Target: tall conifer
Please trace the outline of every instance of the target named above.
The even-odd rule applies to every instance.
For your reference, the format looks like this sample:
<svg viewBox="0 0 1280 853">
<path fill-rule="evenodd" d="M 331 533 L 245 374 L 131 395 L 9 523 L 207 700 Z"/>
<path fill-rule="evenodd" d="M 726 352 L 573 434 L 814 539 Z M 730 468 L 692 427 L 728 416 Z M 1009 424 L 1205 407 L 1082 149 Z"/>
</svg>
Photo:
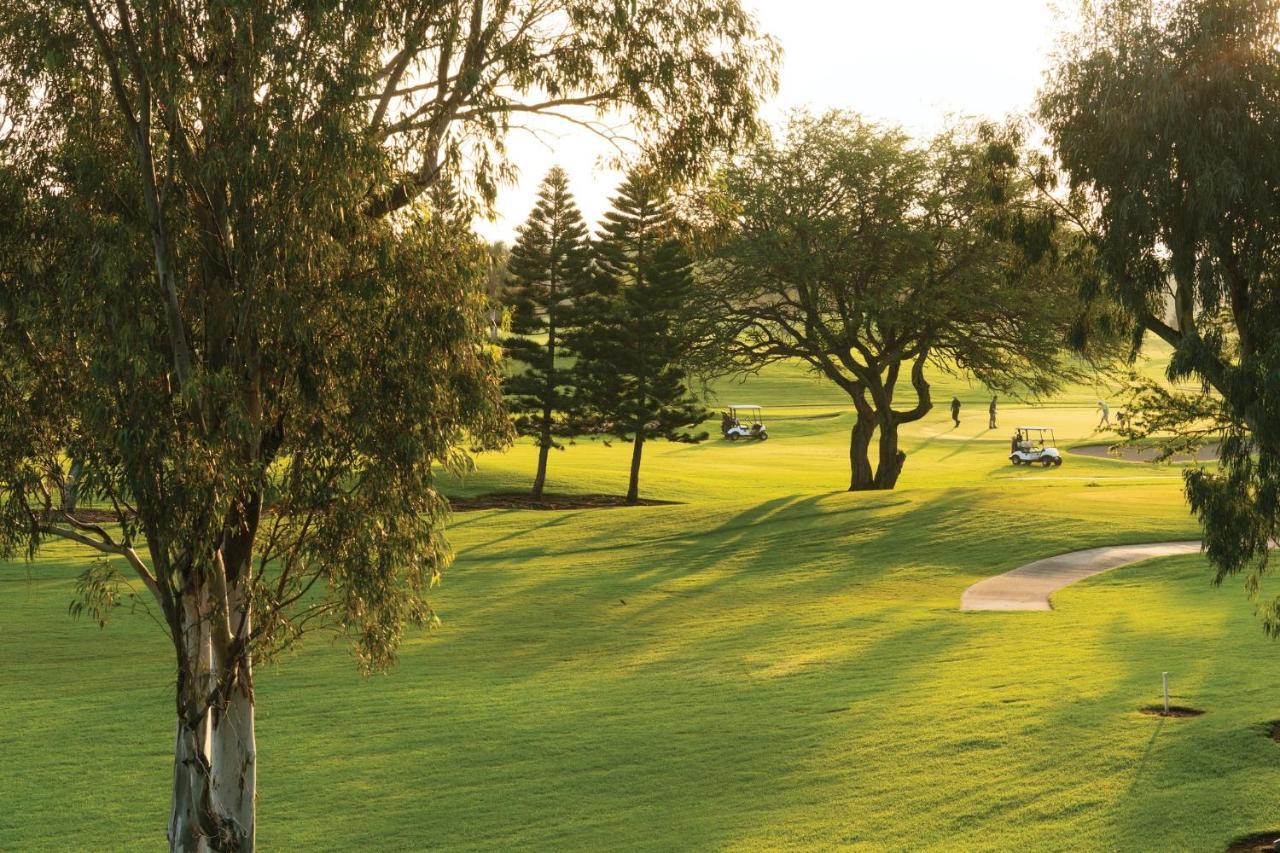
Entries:
<svg viewBox="0 0 1280 853">
<path fill-rule="evenodd" d="M 666 195 L 649 176 L 632 172 L 623 183 L 604 222 L 596 248 L 599 283 L 595 294 L 581 300 L 581 326 L 570 342 L 579 358 L 576 371 L 580 405 L 599 431 L 633 443 L 627 502 L 638 501 L 639 473 L 644 443 L 655 438 L 688 443 L 704 440 L 708 434 L 687 432 L 708 414 L 688 389 L 686 364 L 695 343 L 688 316 L 692 282 L 692 264 L 685 250 L 672 235 L 670 206 Z"/>
<path fill-rule="evenodd" d="M 560 446 L 555 438 L 573 434 L 567 415 L 571 402 L 572 371 L 557 364 L 565 334 L 573 330 L 573 300 L 584 291 L 590 281 L 591 253 L 586 226 L 570 193 L 566 173 L 557 165 L 547 174 L 541 186 L 536 205 L 519 232 L 507 262 L 510 283 L 505 297 L 512 310 L 511 325 L 513 334 L 504 341 L 505 352 L 516 364 L 503 386 L 519 434 L 536 437 L 540 449 L 532 495 L 540 499 L 544 490 L 549 450 Z"/>
</svg>

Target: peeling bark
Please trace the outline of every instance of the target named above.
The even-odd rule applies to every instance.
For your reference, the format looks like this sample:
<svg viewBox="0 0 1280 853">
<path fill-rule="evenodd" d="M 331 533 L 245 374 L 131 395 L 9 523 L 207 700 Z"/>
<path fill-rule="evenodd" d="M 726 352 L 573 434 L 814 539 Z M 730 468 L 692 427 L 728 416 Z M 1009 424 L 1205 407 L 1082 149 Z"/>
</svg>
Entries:
<svg viewBox="0 0 1280 853">
<path fill-rule="evenodd" d="M 212 752 L 211 805 L 224 845 L 219 849 L 249 852 L 254 849 L 256 838 L 255 810 L 256 774 L 255 710 L 250 671 L 246 665 L 235 677 L 224 706 L 213 713 L 211 737 Z"/>
<path fill-rule="evenodd" d="M 212 751 L 212 807 L 224 835 L 231 844 L 228 848 L 248 853 L 254 849 L 256 838 L 255 804 L 256 794 L 256 748 L 255 715 L 251 657 L 243 653 L 227 664 L 221 704 L 212 715 L 211 737 Z M 229 593 L 230 624 L 233 629 L 232 637 L 237 642 L 248 635 L 251 629 L 250 605 L 240 582 Z M 242 579 L 248 572 L 240 572 Z"/>
<path fill-rule="evenodd" d="M 232 639 L 248 636 L 251 622 L 247 597 L 238 585 L 228 592 L 229 617 L 217 607 L 207 582 L 184 590 L 183 650 L 179 664 L 179 695 L 171 812 L 168 830 L 170 849 L 187 853 L 209 853 L 213 851 L 251 852 L 255 845 L 256 748 L 251 658 L 237 652 L 234 641 L 228 645 L 226 632 L 213 630 L 220 623 L 233 625 Z"/>
</svg>

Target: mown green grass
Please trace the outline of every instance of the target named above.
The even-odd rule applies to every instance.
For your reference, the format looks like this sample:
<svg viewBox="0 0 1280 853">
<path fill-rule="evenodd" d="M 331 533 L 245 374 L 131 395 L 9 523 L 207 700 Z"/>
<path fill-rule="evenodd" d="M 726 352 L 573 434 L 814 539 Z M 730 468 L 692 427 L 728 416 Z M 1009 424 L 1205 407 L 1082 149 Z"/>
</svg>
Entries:
<svg viewBox="0 0 1280 853">
<path fill-rule="evenodd" d="M 780 367 L 720 396 L 768 406 L 771 440 L 764 444 L 655 445 L 647 449 L 642 493 L 680 505 L 592 511 L 467 513 L 455 516 L 450 534 L 460 556 L 434 600 L 445 622 L 437 632 L 412 634 L 391 674 L 362 680 L 343 645 L 317 636 L 279 667 L 259 670 L 260 838 L 264 849 L 654 849 L 764 848 L 1219 849 L 1232 837 L 1273 824 L 1280 749 L 1259 727 L 1280 714 L 1268 642 L 1238 588 L 1214 589 L 1200 557 L 1159 560 L 1096 577 L 1056 595 L 1054 613 L 961 613 L 958 598 L 968 583 L 1049 554 L 1100 544 L 1194 537 L 1176 471 L 1069 455 L 1061 470 L 1014 469 L 1004 460 L 1009 429 L 1018 420 L 1049 421 L 1064 443 L 1095 442 L 1092 388 L 1069 388 L 1052 406 L 1004 412 L 1000 431 L 986 432 L 985 390 L 939 376 L 939 401 L 959 390 L 967 408 L 957 431 L 942 406 L 907 433 L 908 464 L 899 491 L 846 494 L 848 407 L 796 370 Z M 104 631 L 65 613 L 84 556 L 57 546 L 35 563 L 0 566 L 0 849 L 154 849 L 163 846 L 171 740 L 171 652 L 146 615 L 122 615 Z M 551 489 L 563 492 L 617 492 L 624 488 L 629 447 L 582 443 L 552 457 Z M 454 493 L 523 488 L 531 476 L 534 448 L 528 444 L 486 459 Z M 1199 719 L 1161 721 L 1136 712 L 1158 698 L 1163 670 L 1171 671 L 1175 701 L 1207 710 Z"/>
</svg>

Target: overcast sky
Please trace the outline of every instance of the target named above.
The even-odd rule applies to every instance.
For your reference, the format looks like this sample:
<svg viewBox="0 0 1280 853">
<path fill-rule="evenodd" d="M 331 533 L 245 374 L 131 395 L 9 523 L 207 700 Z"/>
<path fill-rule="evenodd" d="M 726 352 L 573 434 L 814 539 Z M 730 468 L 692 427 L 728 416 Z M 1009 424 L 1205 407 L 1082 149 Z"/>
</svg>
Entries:
<svg viewBox="0 0 1280 853">
<path fill-rule="evenodd" d="M 784 52 L 779 94 L 767 106 L 766 117 L 775 122 L 795 107 L 852 109 L 874 119 L 900 125 L 914 134 L 927 136 L 943 123 L 947 114 L 997 117 L 1029 109 L 1056 39 L 1066 19 L 1060 8 L 1072 9 L 1072 0 L 743 0 L 756 11 L 761 27 L 779 40 Z M 509 152 L 521 171 L 519 185 L 501 190 L 497 221 L 476 223 L 479 231 L 490 240 L 511 240 L 516 227 L 529 215 L 539 181 L 556 162 L 569 172 L 573 191 L 589 223 L 595 225 L 620 177 L 599 163 L 611 149 L 586 130 L 557 126 L 555 139 L 538 140 L 517 132 L 509 141 Z"/>
</svg>

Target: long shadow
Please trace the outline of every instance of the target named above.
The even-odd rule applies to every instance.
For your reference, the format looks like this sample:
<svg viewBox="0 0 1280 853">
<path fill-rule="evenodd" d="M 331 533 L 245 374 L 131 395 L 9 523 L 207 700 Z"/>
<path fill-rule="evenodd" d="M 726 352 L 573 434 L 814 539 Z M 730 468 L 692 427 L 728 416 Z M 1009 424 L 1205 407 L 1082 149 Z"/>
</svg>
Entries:
<svg viewBox="0 0 1280 853">
<path fill-rule="evenodd" d="M 1142 778 L 1144 770 L 1152 753 L 1153 748 L 1157 739 L 1163 731 L 1167 718 L 1161 717 L 1134 769 L 1134 774 L 1126 793 L 1126 797 L 1132 796 Z"/>
</svg>

